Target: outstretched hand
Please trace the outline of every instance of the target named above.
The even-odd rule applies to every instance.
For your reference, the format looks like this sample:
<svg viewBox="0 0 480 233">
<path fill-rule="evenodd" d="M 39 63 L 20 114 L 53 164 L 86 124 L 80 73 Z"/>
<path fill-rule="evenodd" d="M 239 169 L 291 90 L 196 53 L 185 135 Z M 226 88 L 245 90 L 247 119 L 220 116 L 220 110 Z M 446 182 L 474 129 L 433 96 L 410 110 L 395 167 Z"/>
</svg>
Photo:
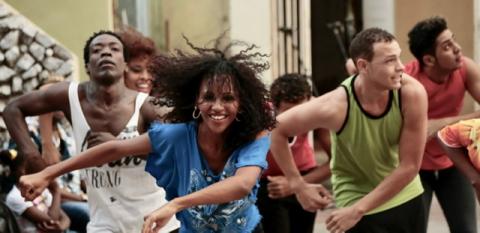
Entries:
<svg viewBox="0 0 480 233">
<path fill-rule="evenodd" d="M 49 184 L 51 182 L 43 175 L 42 171 L 34 174 L 21 176 L 19 181 L 18 186 L 21 192 L 21 194 L 27 201 L 31 201 L 41 194 Z"/>
<path fill-rule="evenodd" d="M 171 201 L 166 204 L 160 208 L 156 210 L 149 215 L 145 217 L 145 219 L 142 230 L 142 233 L 155 233 L 159 231 L 162 227 L 166 225 L 173 216 L 178 212 L 178 208 L 177 207 L 173 201 Z"/>
</svg>

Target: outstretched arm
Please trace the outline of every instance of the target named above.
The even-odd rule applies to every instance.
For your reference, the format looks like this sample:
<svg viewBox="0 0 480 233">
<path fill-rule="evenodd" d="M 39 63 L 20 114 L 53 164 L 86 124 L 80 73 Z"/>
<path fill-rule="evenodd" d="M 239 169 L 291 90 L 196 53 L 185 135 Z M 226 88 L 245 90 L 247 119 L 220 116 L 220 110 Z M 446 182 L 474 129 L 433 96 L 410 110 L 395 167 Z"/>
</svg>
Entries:
<svg viewBox="0 0 480 233">
<path fill-rule="evenodd" d="M 195 206 L 209 204 L 218 204 L 225 203 L 243 198 L 251 192 L 261 172 L 261 168 L 256 166 L 246 166 L 238 169 L 235 173 L 235 175 L 219 182 L 213 184 L 196 192 L 176 198 L 166 204 L 146 217 L 143 228 L 143 233 L 151 233 L 156 232 L 169 221 L 174 214 L 188 208 Z"/>
<path fill-rule="evenodd" d="M 427 124 L 427 96 L 425 91 L 421 84 L 409 76 L 404 74 L 404 78 L 405 84 L 402 88 L 402 103 L 403 123 L 399 144 L 399 165 L 381 182 L 369 193 L 362 198 L 352 206 L 339 209 L 333 212 L 326 220 L 327 228 L 333 232 L 343 232 L 349 229 L 357 223 L 362 217 L 366 213 L 381 205 L 392 198 L 413 180 L 418 173 L 420 166 L 426 140 Z"/>
<path fill-rule="evenodd" d="M 22 195 L 28 200 L 31 200 L 40 194 L 45 188 L 51 180 L 63 174 L 80 169 L 104 164 L 108 162 L 114 161 L 126 156 L 133 155 L 143 155 L 148 154 L 151 150 L 151 146 L 148 134 L 144 134 L 142 135 L 131 139 L 123 140 L 118 140 L 110 141 L 89 149 L 83 152 L 78 155 L 66 160 L 48 167 L 42 171 L 31 175 L 23 176 L 20 179 L 20 187 Z"/>
</svg>

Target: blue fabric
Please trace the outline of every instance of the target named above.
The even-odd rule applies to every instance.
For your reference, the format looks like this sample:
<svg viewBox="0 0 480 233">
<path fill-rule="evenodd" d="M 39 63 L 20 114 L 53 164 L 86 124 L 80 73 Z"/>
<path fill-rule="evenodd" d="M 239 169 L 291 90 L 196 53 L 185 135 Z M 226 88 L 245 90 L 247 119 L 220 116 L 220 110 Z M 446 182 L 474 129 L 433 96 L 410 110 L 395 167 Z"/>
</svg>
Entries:
<svg viewBox="0 0 480 233">
<path fill-rule="evenodd" d="M 148 157 L 145 170 L 155 177 L 158 185 L 166 190 L 167 200 L 195 192 L 223 179 L 233 176 L 238 168 L 246 166 L 258 166 L 265 170 L 267 166 L 266 157 L 270 144 L 270 137 L 263 137 L 248 143 L 236 149 L 230 156 L 222 172 L 215 175 L 210 169 L 206 161 L 199 151 L 197 143 L 197 126 L 195 122 L 176 124 L 164 124 L 154 123 L 149 131 L 150 140 L 152 147 L 152 152 Z M 257 191 L 259 186 L 258 182 L 249 194 L 241 199 L 218 205 L 201 205 L 190 208 L 177 213 L 177 217 L 181 222 L 180 232 L 203 232 L 208 233 L 212 232 L 245 233 L 251 232 L 260 221 L 260 215 L 255 204 Z"/>
</svg>

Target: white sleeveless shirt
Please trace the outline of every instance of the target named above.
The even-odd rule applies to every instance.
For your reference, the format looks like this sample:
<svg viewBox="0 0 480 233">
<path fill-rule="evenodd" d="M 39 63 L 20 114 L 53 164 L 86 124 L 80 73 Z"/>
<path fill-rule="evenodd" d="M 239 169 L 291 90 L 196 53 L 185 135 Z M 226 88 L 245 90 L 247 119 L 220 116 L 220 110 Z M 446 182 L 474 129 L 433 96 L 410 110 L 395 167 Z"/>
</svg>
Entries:
<svg viewBox="0 0 480 233">
<path fill-rule="evenodd" d="M 165 191 L 161 188 L 157 186 L 154 178 L 144 170 L 146 161 L 138 157 L 128 156 L 117 161 L 108 163 L 98 167 L 93 167 L 82 170 L 82 175 L 87 185 L 88 200 L 90 211 L 90 221 L 87 227 L 89 233 L 109 232 L 120 233 L 130 233 L 141 232 L 145 216 L 167 203 L 165 199 Z M 87 134 L 91 130 L 82 111 L 78 95 L 78 83 L 72 82 L 69 87 L 69 94 L 70 112 L 72 124 L 76 145 L 77 154 L 85 150 L 88 146 L 86 142 Z M 139 135 L 137 128 L 140 109 L 148 95 L 144 93 L 139 93 L 136 98 L 134 113 L 123 130 L 117 137 L 119 139 L 126 139 L 135 137 Z M 171 231 L 178 228 L 180 224 L 174 217 L 170 220 L 168 224 L 159 231 L 162 233 Z"/>
</svg>

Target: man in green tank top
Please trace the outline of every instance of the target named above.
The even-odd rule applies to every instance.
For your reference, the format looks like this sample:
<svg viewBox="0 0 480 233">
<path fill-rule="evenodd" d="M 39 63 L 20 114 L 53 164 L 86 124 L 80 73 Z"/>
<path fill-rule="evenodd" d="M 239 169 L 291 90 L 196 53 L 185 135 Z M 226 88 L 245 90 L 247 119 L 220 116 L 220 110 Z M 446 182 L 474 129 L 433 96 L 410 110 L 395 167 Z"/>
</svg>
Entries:
<svg viewBox="0 0 480 233">
<path fill-rule="evenodd" d="M 272 141 L 271 150 L 278 164 L 286 176 L 299 201 L 306 210 L 314 211 L 323 207 L 326 199 L 315 188 L 304 181 L 295 166 L 288 146 L 287 137 L 317 128 L 325 128 L 331 130 L 332 148 L 331 168 L 333 189 L 337 208 L 326 220 L 326 227 L 331 232 L 367 232 L 371 233 L 396 232 L 408 233 L 425 231 L 424 211 L 421 195 L 423 191 L 418 175 L 427 133 L 427 95 L 422 85 L 411 77 L 403 73 L 404 67 L 400 59 L 401 48 L 393 35 L 381 29 L 371 28 L 360 32 L 351 43 L 350 53 L 359 73 L 345 80 L 340 87 L 324 95 L 281 114 L 277 119 L 279 123 L 277 127 L 272 133 Z"/>
</svg>

